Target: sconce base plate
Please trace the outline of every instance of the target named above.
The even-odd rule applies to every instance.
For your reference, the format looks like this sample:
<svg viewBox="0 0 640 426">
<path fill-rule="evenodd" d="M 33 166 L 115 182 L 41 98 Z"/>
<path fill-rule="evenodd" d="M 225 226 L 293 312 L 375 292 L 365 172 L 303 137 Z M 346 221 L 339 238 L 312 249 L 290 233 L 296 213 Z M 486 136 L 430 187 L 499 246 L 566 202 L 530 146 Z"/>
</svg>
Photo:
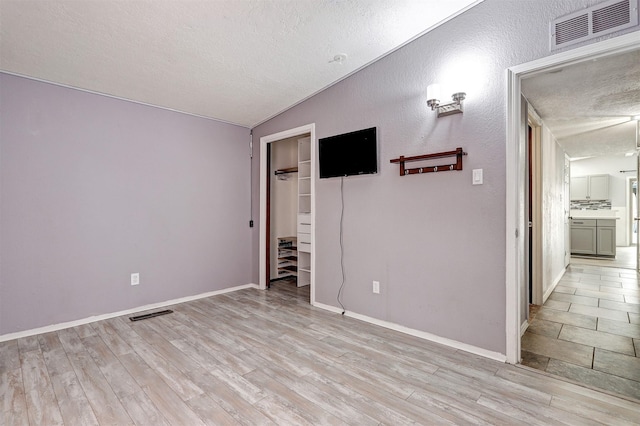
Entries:
<svg viewBox="0 0 640 426">
<path fill-rule="evenodd" d="M 448 104 L 440 105 L 437 108 L 437 113 L 438 117 L 441 117 L 456 114 L 463 113 L 463 103 L 453 102 Z"/>
</svg>

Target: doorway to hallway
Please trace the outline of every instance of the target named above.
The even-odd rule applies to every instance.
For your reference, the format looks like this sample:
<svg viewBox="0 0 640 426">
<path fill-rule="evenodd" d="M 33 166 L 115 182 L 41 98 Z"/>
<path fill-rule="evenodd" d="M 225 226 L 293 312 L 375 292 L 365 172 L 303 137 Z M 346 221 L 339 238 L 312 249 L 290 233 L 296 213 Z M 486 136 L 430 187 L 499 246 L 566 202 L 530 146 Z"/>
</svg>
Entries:
<svg viewBox="0 0 640 426">
<path fill-rule="evenodd" d="M 582 63 L 639 50 L 640 43 L 635 35 L 627 34 L 596 43 L 509 68 L 507 72 L 508 76 L 507 128 L 506 211 L 506 289 L 506 323 L 507 331 L 506 348 L 507 362 L 518 363 L 521 355 L 521 334 L 526 323 L 527 296 L 526 253 L 526 238 L 523 238 L 527 228 L 525 204 L 526 162 L 526 133 L 522 127 L 523 120 L 521 92 L 522 80 L 547 73 L 557 72 L 567 65 Z"/>
</svg>

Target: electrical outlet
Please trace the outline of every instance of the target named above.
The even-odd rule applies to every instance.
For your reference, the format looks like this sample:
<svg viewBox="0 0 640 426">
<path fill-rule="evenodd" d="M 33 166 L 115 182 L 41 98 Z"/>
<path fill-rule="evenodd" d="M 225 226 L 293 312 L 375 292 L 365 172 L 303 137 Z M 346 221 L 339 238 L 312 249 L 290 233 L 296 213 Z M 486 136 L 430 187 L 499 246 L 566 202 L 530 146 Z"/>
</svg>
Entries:
<svg viewBox="0 0 640 426">
<path fill-rule="evenodd" d="M 139 285 L 140 283 L 140 274 L 138 273 L 132 273 L 131 276 L 131 284 L 132 286 Z"/>
<path fill-rule="evenodd" d="M 378 294 L 380 293 L 380 285 L 379 281 L 373 281 L 373 293 Z"/>
</svg>

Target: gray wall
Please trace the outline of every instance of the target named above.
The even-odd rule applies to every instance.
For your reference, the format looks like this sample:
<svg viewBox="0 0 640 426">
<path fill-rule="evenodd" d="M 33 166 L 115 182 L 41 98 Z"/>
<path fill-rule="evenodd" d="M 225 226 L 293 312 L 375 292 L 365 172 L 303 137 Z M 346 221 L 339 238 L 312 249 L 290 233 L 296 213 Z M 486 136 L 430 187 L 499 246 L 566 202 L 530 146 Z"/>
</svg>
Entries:
<svg viewBox="0 0 640 426">
<path fill-rule="evenodd" d="M 309 123 L 315 123 L 318 138 L 373 126 L 378 127 L 380 171 L 377 176 L 346 178 L 344 187 L 345 207 L 344 230 L 346 285 L 344 291 L 344 302 L 348 310 L 505 354 L 505 136 L 506 68 L 549 55 L 548 24 L 553 19 L 599 1 L 556 0 L 503 1 L 487 0 L 465 13 L 361 71 L 254 129 L 254 139 Z M 316 186 L 317 301 L 334 306 L 341 279 L 339 252 L 340 179 L 320 180 Z M 463 171 L 399 177 L 397 165 L 388 164 L 392 158 L 456 149 L 459 145 L 468 152 Z M 464 114 L 438 119 L 426 106 L 426 88 L 431 83 L 452 84 L 446 95 L 458 87 L 468 93 Z M 257 227 L 253 232 L 253 281 L 258 282 L 259 233 Z M 484 168 L 484 186 L 471 186 L 471 170 Z M 381 295 L 371 294 L 372 280 L 381 281 Z M 254 192 L 254 216 L 258 217 L 259 193 Z M 254 188 L 258 188 L 258 163 L 254 160 Z"/>
<path fill-rule="evenodd" d="M 249 182 L 248 129 L 8 75 L 0 73 L 0 335 L 244 284 L 251 283 L 251 237 L 248 225 L 250 194 Z M 141 273 L 141 284 L 135 288 L 129 285 L 132 272 Z"/>
</svg>

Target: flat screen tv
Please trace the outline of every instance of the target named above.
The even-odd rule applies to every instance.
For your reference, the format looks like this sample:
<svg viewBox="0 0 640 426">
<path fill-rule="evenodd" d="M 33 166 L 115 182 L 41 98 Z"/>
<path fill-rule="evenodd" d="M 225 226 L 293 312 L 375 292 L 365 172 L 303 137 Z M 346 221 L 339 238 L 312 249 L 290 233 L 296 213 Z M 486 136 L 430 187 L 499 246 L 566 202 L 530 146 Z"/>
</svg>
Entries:
<svg viewBox="0 0 640 426">
<path fill-rule="evenodd" d="M 371 174 L 377 173 L 378 164 L 377 157 L 377 148 L 376 127 L 360 130 L 344 134 L 319 139 L 319 168 L 320 178 L 327 178 Z"/>
</svg>

